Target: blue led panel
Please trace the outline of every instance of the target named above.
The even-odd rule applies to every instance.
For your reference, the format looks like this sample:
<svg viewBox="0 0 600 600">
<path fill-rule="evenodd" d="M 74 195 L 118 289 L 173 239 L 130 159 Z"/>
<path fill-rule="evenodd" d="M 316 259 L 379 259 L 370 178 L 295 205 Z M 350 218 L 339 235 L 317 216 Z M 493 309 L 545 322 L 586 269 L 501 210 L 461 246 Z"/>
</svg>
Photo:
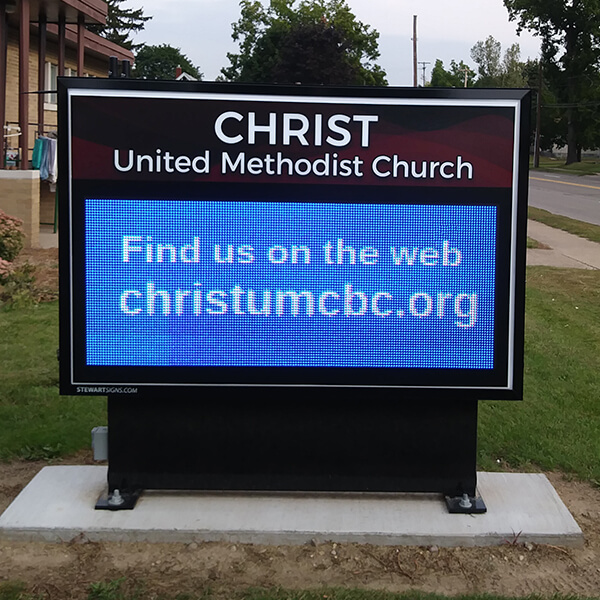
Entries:
<svg viewBox="0 0 600 600">
<path fill-rule="evenodd" d="M 262 366 L 493 369 L 494 299 L 497 209 L 493 206 L 457 206 L 223 201 L 87 199 L 85 203 L 86 267 L 86 357 L 88 366 Z"/>
</svg>

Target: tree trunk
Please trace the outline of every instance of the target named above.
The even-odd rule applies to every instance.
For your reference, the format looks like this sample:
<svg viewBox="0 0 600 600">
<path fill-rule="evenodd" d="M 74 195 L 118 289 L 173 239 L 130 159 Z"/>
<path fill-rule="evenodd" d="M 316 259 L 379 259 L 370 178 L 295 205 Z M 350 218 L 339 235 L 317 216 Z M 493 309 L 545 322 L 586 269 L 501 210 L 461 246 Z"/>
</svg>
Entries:
<svg viewBox="0 0 600 600">
<path fill-rule="evenodd" d="M 567 119 L 568 123 L 567 136 L 567 143 L 568 147 L 566 163 L 568 165 L 573 163 L 578 162 L 577 151 L 577 134 L 574 119 L 574 109 L 570 107 L 567 111 Z"/>
<path fill-rule="evenodd" d="M 577 162 L 577 121 L 578 104 L 577 83 L 573 73 L 573 69 L 575 65 L 576 43 L 577 33 L 574 27 L 567 27 L 566 32 L 566 55 L 563 61 L 567 77 L 567 100 L 568 104 L 567 115 L 568 126 L 567 133 L 567 143 L 568 147 L 566 164 L 568 165 Z M 577 0 L 573 1 L 574 6 L 578 3 Z"/>
</svg>

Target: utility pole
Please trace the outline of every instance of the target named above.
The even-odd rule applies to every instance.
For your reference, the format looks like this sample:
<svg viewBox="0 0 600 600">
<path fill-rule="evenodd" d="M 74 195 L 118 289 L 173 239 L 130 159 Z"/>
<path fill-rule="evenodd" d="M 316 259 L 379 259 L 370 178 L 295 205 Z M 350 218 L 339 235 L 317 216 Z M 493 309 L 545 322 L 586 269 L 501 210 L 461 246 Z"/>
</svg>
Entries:
<svg viewBox="0 0 600 600">
<path fill-rule="evenodd" d="M 534 167 L 539 169 L 541 135 L 541 120 L 542 98 L 543 79 L 542 62 L 540 57 L 538 68 L 538 84 L 536 108 L 536 132 L 535 137 L 534 160 Z"/>
<path fill-rule="evenodd" d="M 413 39 L 412 37 L 413 42 L 413 87 L 417 87 L 418 83 L 417 66 L 417 15 L 413 15 Z"/>
<path fill-rule="evenodd" d="M 468 74 L 470 70 L 469 68 L 465 66 L 463 69 L 458 69 L 464 72 L 464 88 L 467 88 L 468 86 Z"/>
<path fill-rule="evenodd" d="M 432 64 L 430 62 L 420 61 L 417 63 L 420 65 L 422 65 L 422 83 L 423 87 L 425 87 L 426 81 L 426 76 L 425 78 L 426 70 L 426 65 Z"/>
</svg>

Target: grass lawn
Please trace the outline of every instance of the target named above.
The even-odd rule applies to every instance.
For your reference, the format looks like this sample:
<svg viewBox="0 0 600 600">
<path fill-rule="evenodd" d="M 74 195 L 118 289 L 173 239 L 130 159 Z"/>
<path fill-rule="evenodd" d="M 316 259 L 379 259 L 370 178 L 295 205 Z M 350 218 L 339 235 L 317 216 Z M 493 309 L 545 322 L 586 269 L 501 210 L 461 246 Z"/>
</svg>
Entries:
<svg viewBox="0 0 600 600">
<path fill-rule="evenodd" d="M 591 481 L 600 482 L 600 377 L 600 271 L 591 271 L 530 267 L 527 271 L 527 304 L 525 354 L 525 402 L 480 402 L 478 461 L 480 469 L 559 469 Z M 72 453 L 90 444 L 90 431 L 94 426 L 106 424 L 105 399 L 93 397 L 62 397 L 58 395 L 58 366 L 56 358 L 58 323 L 58 304 L 54 303 L 40 304 L 37 308 L 0 312 L 0 362 L 4 370 L 0 386 L 0 459 L 21 458 L 45 458 Z"/>
<path fill-rule="evenodd" d="M 529 237 L 527 237 L 527 248 L 530 249 L 546 249 L 549 248 L 545 245 Z"/>
<path fill-rule="evenodd" d="M 264 590 L 257 589 L 248 591 L 241 596 L 239 600 L 447 600 L 448 597 L 438 594 L 421 592 L 416 590 L 402 593 L 394 593 L 376 590 L 346 589 L 331 589 L 303 591 L 277 590 L 268 589 Z M 506 597 L 492 594 L 460 594 L 452 596 L 452 600 L 501 600 Z M 523 597 L 519 600 L 541 600 L 541 596 L 532 595 Z M 567 600 L 567 596 L 556 595 L 551 600 Z M 584 599 L 578 597 L 578 600 Z"/>
<path fill-rule="evenodd" d="M 376 590 L 348 589 L 332 589 L 301 591 L 279 590 L 268 589 L 262 590 L 258 589 L 248 591 L 240 596 L 240 600 L 447 600 L 449 597 L 438 594 L 421 592 L 416 590 L 403 593 L 394 593 Z M 506 597 L 492 594 L 460 594 L 452 596 L 452 600 L 501 600 Z M 532 595 L 523 597 L 519 600 L 541 600 L 541 596 Z M 567 600 L 567 596 L 556 595 L 551 600 Z M 585 600 L 578 596 L 578 600 Z"/>
<path fill-rule="evenodd" d="M 565 165 L 565 158 L 560 158 L 540 157 L 540 164 L 539 169 L 533 169 L 533 156 L 530 159 L 530 169 L 534 171 L 557 172 L 578 175 L 591 175 L 600 173 L 600 159 L 594 158 L 584 158 L 581 162 Z"/>
<path fill-rule="evenodd" d="M 0 385 L 0 460 L 16 457 L 30 459 L 45 459 L 73 452 L 90 445 L 90 431 L 95 425 L 106 425 L 105 399 L 94 397 L 79 398 L 58 396 L 58 364 L 56 352 L 58 347 L 58 302 L 40 304 L 34 308 L 4 311 L 0 311 L 0 364 L 2 368 Z"/>
<path fill-rule="evenodd" d="M 288 590 L 276 588 L 258 588 L 232 594 L 228 600 L 447 600 L 447 596 L 417 591 L 412 591 L 401 593 L 395 593 L 376 590 L 358 589 L 324 588 L 320 590 Z M 90 584 L 87 600 L 142 600 L 147 597 L 142 586 L 136 586 L 122 580 L 94 583 Z M 0 583 L 0 600 L 39 600 L 40 596 L 30 594 L 25 591 L 25 587 L 15 583 Z M 159 596 L 159 600 L 210 600 L 213 596 L 209 591 L 198 595 L 183 595 L 172 594 Z M 485 594 L 454 595 L 452 600 L 504 600 L 504 596 Z M 551 600 L 587 600 L 581 596 L 574 597 L 569 596 L 555 595 Z M 528 595 L 519 600 L 542 600 L 542 596 L 534 595 Z"/>
<path fill-rule="evenodd" d="M 563 216 L 554 214 L 545 210 L 530 206 L 528 210 L 528 218 L 543 223 L 547 225 L 573 234 L 587 239 L 594 242 L 600 243 L 600 226 L 573 219 Z"/>
<path fill-rule="evenodd" d="M 600 405 L 598 401 L 600 392 L 600 271 L 569 270 L 546 267 L 528 267 L 527 272 L 524 402 L 481 402 L 479 417 L 479 468 L 489 471 L 497 467 L 559 469 L 600 484 Z"/>
</svg>

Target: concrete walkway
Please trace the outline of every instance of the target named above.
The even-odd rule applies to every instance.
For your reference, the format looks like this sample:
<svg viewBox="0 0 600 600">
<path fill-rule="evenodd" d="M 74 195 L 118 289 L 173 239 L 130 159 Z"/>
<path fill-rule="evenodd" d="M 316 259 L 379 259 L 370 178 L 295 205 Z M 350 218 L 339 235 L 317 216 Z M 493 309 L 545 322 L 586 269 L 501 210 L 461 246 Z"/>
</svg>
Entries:
<svg viewBox="0 0 600 600">
<path fill-rule="evenodd" d="M 58 233 L 53 233 L 53 226 L 40 226 L 39 243 L 39 247 L 45 249 L 54 248 L 58 248 Z"/>
<path fill-rule="evenodd" d="M 528 220 L 528 236 L 550 248 L 548 249 L 527 249 L 527 264 L 551 266 L 566 268 L 600 269 L 600 244 L 592 242 L 561 230 L 553 228 L 536 221 Z"/>
</svg>

